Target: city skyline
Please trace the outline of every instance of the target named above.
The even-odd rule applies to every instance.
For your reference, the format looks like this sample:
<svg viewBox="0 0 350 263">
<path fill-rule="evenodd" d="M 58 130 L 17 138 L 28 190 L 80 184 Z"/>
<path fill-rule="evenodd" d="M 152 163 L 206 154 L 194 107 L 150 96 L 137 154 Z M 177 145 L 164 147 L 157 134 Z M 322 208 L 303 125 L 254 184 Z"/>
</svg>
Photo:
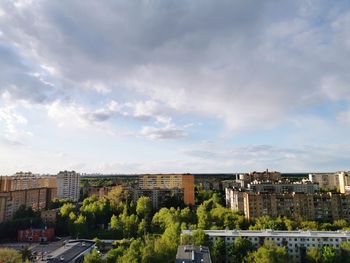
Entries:
<svg viewBox="0 0 350 263">
<path fill-rule="evenodd" d="M 350 51 L 350 3 L 346 1 L 254 1 L 128 1 L 105 2 L 85 1 L 4 1 L 0 5 L 0 174 L 13 174 L 19 171 L 54 174 L 61 170 L 75 170 L 81 173 L 220 173 L 261 171 L 266 169 L 284 172 L 325 172 L 349 170 L 350 157 L 350 89 L 349 85 Z"/>
</svg>

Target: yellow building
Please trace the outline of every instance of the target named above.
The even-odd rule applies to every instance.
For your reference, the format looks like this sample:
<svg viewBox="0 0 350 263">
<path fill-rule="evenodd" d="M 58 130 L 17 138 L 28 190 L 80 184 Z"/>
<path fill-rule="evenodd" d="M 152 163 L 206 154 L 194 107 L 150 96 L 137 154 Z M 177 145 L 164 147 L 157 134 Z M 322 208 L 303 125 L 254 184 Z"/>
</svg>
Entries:
<svg viewBox="0 0 350 263">
<path fill-rule="evenodd" d="M 191 205 L 195 205 L 194 192 L 194 176 L 189 174 L 150 174 L 146 175 L 139 176 L 139 189 L 171 189 L 178 188 L 184 190 L 184 200 L 185 204 Z"/>
<path fill-rule="evenodd" d="M 0 222 L 11 219 L 17 210 L 22 206 L 29 207 L 36 211 L 38 211 L 46 208 L 49 202 L 53 199 L 57 197 L 56 177 L 48 176 L 41 176 L 33 174 L 30 172 L 19 172 L 12 176 L 0 176 Z"/>
</svg>

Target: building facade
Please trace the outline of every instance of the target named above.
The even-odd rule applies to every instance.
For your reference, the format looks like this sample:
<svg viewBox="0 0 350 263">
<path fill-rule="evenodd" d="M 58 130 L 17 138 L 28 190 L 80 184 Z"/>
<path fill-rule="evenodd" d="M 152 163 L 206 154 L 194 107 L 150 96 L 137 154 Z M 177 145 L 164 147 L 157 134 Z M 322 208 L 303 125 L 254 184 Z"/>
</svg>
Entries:
<svg viewBox="0 0 350 263">
<path fill-rule="evenodd" d="M 57 197 L 63 199 L 68 199 L 76 202 L 79 200 L 80 190 L 80 174 L 75 172 L 76 171 L 62 171 L 57 174 Z"/>
<path fill-rule="evenodd" d="M 156 174 L 154 175 L 143 175 L 139 176 L 139 180 L 138 185 L 139 189 L 143 190 L 162 189 L 183 189 L 184 203 L 188 205 L 195 205 L 194 192 L 194 176 L 189 174 Z"/>
<path fill-rule="evenodd" d="M 165 205 L 167 201 L 171 199 L 176 200 L 180 202 L 184 201 L 184 190 L 179 188 L 165 189 L 142 189 L 136 188 L 138 189 L 131 189 L 132 196 L 134 201 L 137 202 L 138 199 L 142 196 L 144 196 L 149 197 L 152 202 L 152 205 L 154 209 L 158 209 Z"/>
<path fill-rule="evenodd" d="M 331 190 L 336 190 L 340 192 L 341 193 L 346 193 L 350 191 L 350 182 L 349 173 L 347 172 L 341 171 L 343 172 L 331 173 L 323 173 L 309 174 L 309 179 L 311 182 L 318 183 L 322 189 Z"/>
<path fill-rule="evenodd" d="M 35 229 L 29 228 L 31 229 L 19 230 L 18 231 L 18 241 L 21 242 L 43 242 L 52 241 L 55 235 L 55 233 L 54 228 L 36 229 Z"/>
<path fill-rule="evenodd" d="M 247 188 L 252 191 L 255 192 L 260 192 L 281 193 L 291 193 L 295 192 L 302 193 L 312 194 L 320 191 L 320 187 L 319 184 L 304 181 L 304 182 L 293 183 L 289 182 L 278 182 L 280 183 L 264 182 L 255 181 L 251 183 L 249 183 Z"/>
<path fill-rule="evenodd" d="M 289 255 L 297 262 L 301 262 L 305 258 L 307 249 L 318 248 L 324 246 L 330 246 L 339 249 L 342 242 L 350 242 L 350 231 L 284 231 L 262 230 L 251 231 L 249 230 L 205 230 L 205 232 L 209 237 L 211 241 L 220 238 L 224 239 L 226 244 L 232 244 L 237 238 L 241 237 L 249 240 L 254 246 L 258 247 L 264 244 L 265 241 L 269 241 L 280 247 L 285 247 Z M 191 234 L 191 230 L 183 230 L 182 234 Z"/>
<path fill-rule="evenodd" d="M 19 208 L 23 206 L 27 208 L 31 208 L 35 211 L 45 209 L 51 200 L 57 197 L 56 178 L 52 176 L 41 176 L 27 172 L 19 172 L 12 176 L 4 176 L 0 177 L 0 222 L 11 219 Z"/>
<path fill-rule="evenodd" d="M 350 195 L 329 192 L 327 193 L 316 193 L 312 194 L 302 193 L 277 193 L 255 192 L 248 192 L 231 189 L 226 189 L 226 200 L 227 206 L 234 210 L 239 210 L 243 212 L 246 218 L 253 219 L 266 215 L 273 217 L 284 216 L 293 219 L 313 220 L 322 221 L 331 221 L 341 219 L 350 220 Z"/>
<path fill-rule="evenodd" d="M 56 198 L 56 188 L 35 188 L 31 189 L 23 190 L 18 190 L 0 193 L 0 222 L 11 219 L 19 208 L 23 206 L 27 208 L 31 208 L 35 211 L 39 211 L 43 209 L 46 209 L 48 205 L 52 199 Z"/>
</svg>

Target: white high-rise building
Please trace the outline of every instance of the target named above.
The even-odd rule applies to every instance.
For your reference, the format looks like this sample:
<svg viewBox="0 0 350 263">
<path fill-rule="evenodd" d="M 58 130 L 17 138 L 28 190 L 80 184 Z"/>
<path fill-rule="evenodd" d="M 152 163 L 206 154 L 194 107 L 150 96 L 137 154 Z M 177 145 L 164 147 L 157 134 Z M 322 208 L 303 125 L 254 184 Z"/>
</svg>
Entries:
<svg viewBox="0 0 350 263">
<path fill-rule="evenodd" d="M 80 187 L 80 174 L 75 172 L 76 171 L 60 171 L 57 175 L 57 196 L 58 198 L 67 199 L 74 201 L 78 201 L 79 199 Z"/>
</svg>

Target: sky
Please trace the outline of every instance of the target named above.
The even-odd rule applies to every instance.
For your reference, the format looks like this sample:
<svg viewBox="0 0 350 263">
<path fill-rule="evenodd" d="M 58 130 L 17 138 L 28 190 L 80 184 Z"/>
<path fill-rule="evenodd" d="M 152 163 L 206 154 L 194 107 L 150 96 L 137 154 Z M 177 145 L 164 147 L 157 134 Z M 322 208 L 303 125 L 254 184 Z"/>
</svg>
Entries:
<svg viewBox="0 0 350 263">
<path fill-rule="evenodd" d="M 138 1 L 46 0 L 0 0 L 0 174 L 9 175 L 19 171 L 31 171 L 35 173 L 56 173 L 63 169 L 87 173 L 159 173 L 181 172 L 198 173 L 245 172 L 269 169 L 284 172 L 320 172 L 350 170 L 350 1 L 296 0 L 277 1 L 225 0 L 142 0 Z"/>
</svg>

